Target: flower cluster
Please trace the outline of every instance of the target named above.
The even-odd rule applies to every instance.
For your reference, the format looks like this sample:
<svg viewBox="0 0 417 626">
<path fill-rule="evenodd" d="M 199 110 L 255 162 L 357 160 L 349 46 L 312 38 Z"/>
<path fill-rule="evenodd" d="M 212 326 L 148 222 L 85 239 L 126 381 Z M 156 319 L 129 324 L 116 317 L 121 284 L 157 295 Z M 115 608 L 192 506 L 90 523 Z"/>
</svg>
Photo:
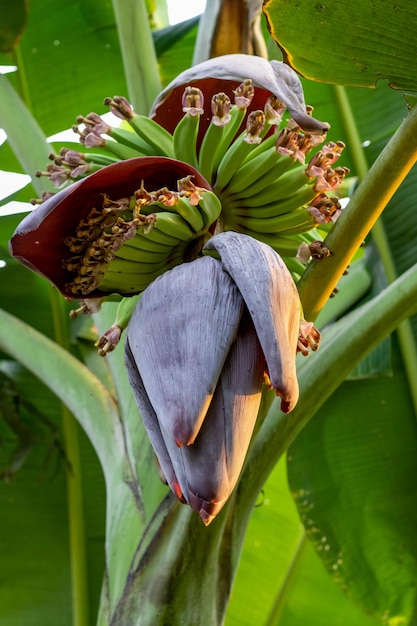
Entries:
<svg viewBox="0 0 417 626">
<path fill-rule="evenodd" d="M 66 148 L 50 156 L 51 161 L 44 172 L 61 191 L 48 197 L 21 223 L 10 242 L 12 256 L 47 278 L 69 299 L 82 299 L 74 314 L 95 311 L 108 293 L 123 296 L 120 317 L 98 343 L 101 355 L 113 350 L 133 311 L 126 339 L 126 364 L 131 383 L 156 455 L 173 493 L 193 507 L 207 525 L 220 510 L 236 484 L 257 417 L 262 389 L 267 384 L 282 398 L 282 411 L 290 412 L 299 397 L 294 357 L 317 349 L 320 335 L 311 323 L 302 320 L 296 282 L 310 259 L 319 260 L 331 254 L 324 242 L 326 231 L 342 211 L 336 192 L 349 170 L 336 164 L 344 148 L 343 142 L 325 142 L 329 125 L 314 118 L 312 108 L 305 105 L 301 84 L 293 71 L 283 63 L 242 55 L 230 55 L 209 60 L 180 74 L 157 98 L 148 117 L 137 114 L 124 96 L 106 97 L 105 104 L 126 125 L 112 126 L 95 113 L 79 116 L 74 129 L 81 143 L 80 151 Z"/>
</svg>

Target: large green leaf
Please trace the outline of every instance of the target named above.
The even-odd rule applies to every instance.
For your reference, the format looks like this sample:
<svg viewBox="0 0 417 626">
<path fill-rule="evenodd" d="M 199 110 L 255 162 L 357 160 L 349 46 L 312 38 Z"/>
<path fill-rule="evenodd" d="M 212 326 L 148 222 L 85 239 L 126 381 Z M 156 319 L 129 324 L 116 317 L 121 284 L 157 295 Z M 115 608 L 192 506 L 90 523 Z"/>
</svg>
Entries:
<svg viewBox="0 0 417 626">
<path fill-rule="evenodd" d="M 284 458 L 273 471 L 265 485 L 257 505 L 253 512 L 247 533 L 238 576 L 232 592 L 225 626 L 252 626 L 256 624 L 267 626 L 300 626 L 305 623 L 311 626 L 321 626 L 326 623 L 335 626 L 371 626 L 376 623 L 357 609 L 334 584 L 304 535 L 295 506 L 287 485 Z"/>
<path fill-rule="evenodd" d="M 415 61 L 417 50 L 415 34 L 417 26 L 417 19 L 413 4 L 407 0 L 391 3 L 380 0 L 355 0 L 349 3 L 334 2 L 325 4 L 310 0 L 300 0 L 295 4 L 286 0 L 265 0 L 264 11 L 267 17 L 271 34 L 281 47 L 288 62 L 305 77 L 329 83 L 366 87 L 375 87 L 380 81 L 398 89 L 417 90 L 417 72 Z"/>
<path fill-rule="evenodd" d="M 393 378 L 382 377 L 346 383 L 332 396 L 292 446 L 289 467 L 290 482 L 303 520 L 316 549 L 333 577 L 353 600 L 384 623 L 413 624 L 415 617 L 415 588 L 416 570 L 415 515 L 417 495 L 410 482 L 417 443 L 415 427 L 415 394 L 413 401 L 416 355 L 416 320 L 414 316 L 409 325 L 399 329 L 401 351 L 397 346 Z M 375 241 L 390 281 L 416 262 L 415 250 L 416 218 L 412 198 L 417 188 L 417 171 L 414 167 L 384 212 L 375 234 Z M 378 154 L 396 125 L 400 123 L 405 107 L 399 95 L 386 90 L 377 92 L 349 89 L 346 93 L 361 137 L 365 144 L 364 151 L 370 165 Z M 314 85 L 308 84 L 307 89 L 315 89 Z"/>
<path fill-rule="evenodd" d="M 337 391 L 300 435 L 290 452 L 289 472 L 290 484 L 308 534 L 326 567 L 340 587 L 360 606 L 385 624 L 413 624 L 416 616 L 417 542 L 415 531 L 417 520 L 417 491 L 413 477 L 417 470 L 417 428 L 405 377 L 397 366 L 394 376 L 346 383 Z M 373 410 L 369 410 L 369 397 L 373 400 Z"/>
<path fill-rule="evenodd" d="M 0 28 L 0 52 L 8 52 L 12 50 L 17 43 L 24 29 L 27 20 L 28 8 L 26 0 L 18 0 L 18 2 L 12 4 L 6 0 L 0 0 L 0 12 L 2 16 L 2 20 Z"/>
<path fill-rule="evenodd" d="M 104 22 L 99 23 L 92 11 L 91 1 L 84 7 L 83 3 L 61 3 L 56 0 L 33 0 L 31 3 L 28 24 L 19 46 L 18 71 L 11 78 L 41 127 L 47 136 L 72 125 L 79 114 L 86 114 L 97 107 L 99 113 L 104 112 L 105 108 L 102 103 L 104 97 L 117 93 L 126 94 L 127 90 L 123 72 L 120 52 L 114 23 L 108 10 L 102 13 L 103 2 L 97 3 Z M 53 19 L 45 18 L 53 15 Z"/>
<path fill-rule="evenodd" d="M 129 587 L 141 591 L 140 571 L 134 568 L 136 563 L 149 563 L 146 571 L 149 596 L 155 597 L 165 589 L 161 583 L 156 587 L 151 576 L 169 578 L 170 568 L 183 573 L 166 587 L 171 596 L 170 608 L 180 611 L 179 602 L 197 589 L 208 597 L 223 593 L 205 575 L 219 567 L 211 551 L 210 537 L 214 540 L 219 537 L 215 526 L 203 530 L 189 521 L 189 510 L 177 504 L 176 513 L 168 515 L 166 524 L 158 527 L 169 508 L 166 502 L 157 509 L 167 490 L 158 480 L 152 463 L 150 451 L 123 372 L 122 353 L 118 351 L 108 359 L 125 424 L 122 437 L 126 452 L 123 480 L 117 471 L 110 486 L 108 504 L 107 533 L 109 585 L 104 587 L 100 624 L 108 623 L 107 611 L 111 612 L 122 596 L 134 607 L 143 606 L 139 593 L 129 595 Z M 262 623 L 264 615 L 270 615 L 270 625 L 281 622 L 293 626 L 309 623 L 338 623 L 338 614 L 341 625 L 372 624 L 371 620 L 361 615 L 331 583 L 320 562 L 307 546 L 300 556 L 295 547 L 299 533 L 294 512 L 287 517 L 288 496 L 280 481 L 278 495 L 273 495 L 273 487 L 267 484 L 265 495 L 273 504 L 256 509 L 254 515 L 254 534 L 248 534 L 249 540 L 243 556 L 241 573 L 231 605 L 230 619 L 243 625 L 249 614 L 253 623 Z M 80 16 L 74 5 L 64 7 L 51 0 L 47 3 L 53 17 L 46 26 L 40 22 L 45 16 L 45 3 L 33 0 L 37 21 L 32 22 L 30 36 L 19 51 L 23 54 L 21 67 L 30 76 L 22 91 L 28 104 L 32 98 L 37 118 L 47 134 L 70 125 L 76 114 L 100 109 L 102 98 L 113 93 L 127 94 L 118 87 L 123 84 L 119 52 L 107 46 L 112 29 L 107 6 L 100 28 L 94 30 L 93 6 L 100 9 L 102 3 L 87 2 Z M 193 37 L 193 30 L 187 31 L 175 50 L 170 45 L 161 56 L 162 74 L 167 79 L 188 65 Z M 315 97 L 307 97 L 307 101 L 315 106 L 318 117 L 323 118 L 319 111 L 328 106 L 329 114 L 325 116 L 332 124 L 335 134 L 332 139 L 345 138 L 332 88 L 325 86 Z M 374 106 L 372 119 L 367 120 L 362 109 L 363 125 L 375 126 L 372 138 L 385 133 L 389 123 L 381 100 L 380 109 Z M 101 332 L 111 324 L 113 305 L 106 305 L 96 319 Z M 46 71 L 64 43 L 63 54 L 51 65 L 58 68 L 63 80 L 45 80 Z M 31 319 L 24 293 L 13 304 L 20 317 Z M 299 557 L 297 573 L 287 595 L 283 594 L 292 571 L 291 557 L 295 552 Z M 265 538 L 272 548 L 263 552 L 265 559 L 259 560 L 259 542 Z M 285 518 L 281 543 L 272 539 L 280 529 L 281 518 Z M 77 37 L 68 37 L 69 26 L 78 26 Z M 354 155 L 347 153 L 347 161 L 355 174 Z M 183 614 L 194 611 L 199 615 L 199 606 L 194 607 L 183 607 Z M 40 47 L 37 32 L 47 36 L 45 45 Z M 77 47 L 91 54 L 81 59 Z M 37 614 L 38 622 L 45 623 L 41 610 Z M 41 64 L 35 56 L 40 52 L 44 56 Z M 94 490 L 94 479 L 88 476 L 87 480 Z M 18 621 L 20 608 L 13 602 Z M 255 591 L 252 579 L 260 579 Z M 33 93 L 38 81 L 42 89 Z M 131 560 L 136 548 L 138 560 Z M 130 609 L 119 604 L 120 612 Z M 26 282 L 21 283 L 21 291 L 26 290 Z M 138 501 L 143 508 L 138 515 Z M 53 32 L 58 24 L 59 36 Z M 253 590 L 259 600 L 248 593 Z M 100 38 L 104 48 L 97 44 Z M 260 572 L 265 571 L 264 582 Z"/>
<path fill-rule="evenodd" d="M 71 443 L 66 436 L 70 431 L 62 426 L 71 419 L 54 394 L 34 376 L 1 352 L 0 369 L 9 379 L 9 391 L 13 390 L 12 405 L 24 421 L 29 435 L 29 442 L 13 435 L 11 430 L 4 427 L 6 417 L 0 410 L 2 457 L 7 465 L 22 452 L 22 447 L 28 444 L 27 454 L 21 466 L 8 482 L 0 482 L 1 518 L 0 547 L 3 571 L 7 573 L 0 588 L 1 624 L 15 626 L 25 623 L 30 626 L 40 623 L 70 625 L 76 612 L 72 607 L 72 596 L 82 586 L 85 603 L 90 609 L 92 616 L 96 613 L 101 591 L 101 580 L 104 563 L 103 543 L 104 537 L 104 480 L 97 456 L 85 434 L 73 424 Z M 1 270 L 2 289 L 0 295 L 0 307 L 9 309 L 50 337 L 55 333 L 50 299 L 51 291 L 49 285 L 7 257 L 5 243 L 20 216 L 8 216 L 1 219 L 0 238 L 0 257 L 7 263 Z M 48 363 L 43 351 L 35 351 L 27 344 L 19 350 L 19 343 L 23 338 L 20 331 L 16 332 L 4 319 L 1 326 L 18 352 L 28 350 L 36 362 Z M 73 568 L 73 559 L 88 565 L 83 574 Z M 69 495 L 74 485 L 83 486 L 79 499 Z M 77 548 L 70 545 L 75 531 L 81 531 L 84 537 L 78 536 Z M 74 505 L 79 511 L 74 520 Z"/>
</svg>

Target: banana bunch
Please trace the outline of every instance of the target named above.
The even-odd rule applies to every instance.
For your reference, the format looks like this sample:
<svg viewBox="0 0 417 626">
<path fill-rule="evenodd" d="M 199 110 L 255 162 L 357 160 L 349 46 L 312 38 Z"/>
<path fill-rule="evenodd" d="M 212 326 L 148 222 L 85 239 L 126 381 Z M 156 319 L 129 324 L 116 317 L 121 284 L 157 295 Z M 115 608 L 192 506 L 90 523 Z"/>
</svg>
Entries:
<svg viewBox="0 0 417 626">
<path fill-rule="evenodd" d="M 342 144 L 328 144 L 323 149 L 325 153 L 325 167 L 310 168 L 305 164 L 306 155 L 325 138 L 325 130 L 321 136 L 304 132 L 291 120 L 280 130 L 281 114 L 285 105 L 276 98 L 268 98 L 263 110 L 247 111 L 254 94 L 254 88 L 250 80 L 245 80 L 235 91 L 235 104 L 223 93 L 215 94 L 211 101 L 212 117 L 208 127 L 201 129 L 201 120 L 204 113 L 204 95 L 196 86 L 185 87 L 182 103 L 183 116 L 179 120 L 172 134 L 152 119 L 136 114 L 126 98 L 116 96 L 105 100 L 111 111 L 130 125 L 130 130 L 107 127 L 106 131 L 100 117 L 93 113 L 81 119 L 88 130 L 84 142 L 89 145 L 88 135 L 105 132 L 116 141 L 105 143 L 113 152 L 126 151 L 126 159 L 134 154 L 162 155 L 183 161 L 198 169 L 210 184 L 221 203 L 218 230 L 230 230 L 248 234 L 271 245 L 300 275 L 306 267 L 296 259 L 298 249 L 302 243 L 309 244 L 307 232 L 322 240 L 321 226 L 330 220 L 311 208 L 320 192 L 316 183 L 319 176 L 331 178 L 334 171 L 331 166 L 341 153 Z M 340 206 L 335 201 L 333 213 L 340 211 Z M 200 220 L 195 214 L 192 219 Z"/>
<path fill-rule="evenodd" d="M 154 197 L 144 205 L 140 205 L 143 190 L 139 190 L 135 205 L 120 211 L 117 204 L 113 205 L 114 209 L 112 213 L 107 208 L 101 214 L 107 217 L 100 222 L 97 217 L 95 234 L 90 228 L 86 239 L 82 238 L 84 224 L 80 224 L 75 238 L 68 238 L 66 244 L 75 255 L 66 261 L 66 269 L 76 274 L 71 283 L 67 283 L 67 289 L 77 297 L 84 297 L 95 290 L 129 296 L 142 292 L 154 279 L 168 269 L 196 257 L 209 236 L 209 229 L 212 223 L 216 221 L 220 213 L 221 205 L 214 193 L 207 190 L 199 190 L 199 204 L 192 204 L 190 198 L 177 192 L 169 192 L 169 206 L 158 200 L 162 193 L 156 192 Z M 164 189 L 162 195 L 168 195 Z M 92 221 L 91 216 L 87 221 Z"/>
<path fill-rule="evenodd" d="M 148 160 L 161 158 L 186 166 L 203 178 L 211 190 L 170 191 L 168 187 L 149 192 L 136 190 L 132 206 L 114 212 L 112 220 L 106 213 L 101 231 L 93 217 L 93 232 L 84 237 L 88 224 L 82 224 L 81 235 L 65 239 L 72 253 L 64 264 L 69 273 L 75 274 L 67 284 L 66 291 L 73 297 L 88 297 L 96 291 L 130 296 L 142 291 L 161 273 L 200 254 L 203 246 L 213 232 L 230 231 L 247 234 L 269 245 L 282 256 L 293 274 L 302 275 L 306 260 L 297 257 L 300 246 L 308 247 L 324 238 L 326 225 L 340 209 L 337 198 L 329 199 L 326 192 L 339 186 L 348 169 L 332 167 L 343 149 L 343 144 L 328 144 L 316 151 L 325 136 L 325 126 L 321 126 L 322 135 L 302 131 L 291 119 L 282 125 L 281 120 L 285 105 L 278 98 L 268 97 L 263 109 L 248 111 L 255 91 L 251 80 L 245 80 L 234 91 L 234 105 L 225 93 L 214 94 L 211 101 L 211 122 L 204 115 L 204 95 L 195 85 L 184 88 L 181 114 L 172 133 L 153 119 L 137 114 L 125 97 L 115 96 L 104 101 L 113 113 L 123 121 L 122 127 L 112 127 L 94 112 L 77 118 L 79 126 L 74 128 L 86 148 L 104 148 L 103 152 L 78 153 L 66 149 L 50 157 L 54 162 L 45 173 L 62 185 L 66 180 L 93 176 L 101 170 L 110 172 L 115 163 L 134 161 L 138 156 Z M 313 151 L 315 156 L 306 164 L 306 155 Z M 168 184 L 172 187 L 172 176 Z"/>
</svg>

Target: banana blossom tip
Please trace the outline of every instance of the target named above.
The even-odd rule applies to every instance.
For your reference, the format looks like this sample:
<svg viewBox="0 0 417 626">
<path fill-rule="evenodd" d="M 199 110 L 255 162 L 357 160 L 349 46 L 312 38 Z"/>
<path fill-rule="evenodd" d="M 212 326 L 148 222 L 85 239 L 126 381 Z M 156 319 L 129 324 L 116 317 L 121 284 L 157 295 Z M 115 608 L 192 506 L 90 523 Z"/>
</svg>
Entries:
<svg viewBox="0 0 417 626">
<path fill-rule="evenodd" d="M 156 279 L 144 292 L 136 307 L 127 329 L 126 352 L 127 372 L 146 428 L 163 473 L 174 494 L 193 508 L 206 525 L 212 521 L 232 493 L 240 474 L 257 419 L 266 370 L 271 384 L 282 399 L 284 411 L 294 408 L 298 398 L 298 387 L 295 364 L 299 331 L 300 309 L 298 294 L 292 277 L 277 253 L 264 244 L 244 235 L 229 232 L 216 235 L 206 244 L 206 252 L 217 250 L 220 260 L 208 255 L 176 267 Z"/>
</svg>

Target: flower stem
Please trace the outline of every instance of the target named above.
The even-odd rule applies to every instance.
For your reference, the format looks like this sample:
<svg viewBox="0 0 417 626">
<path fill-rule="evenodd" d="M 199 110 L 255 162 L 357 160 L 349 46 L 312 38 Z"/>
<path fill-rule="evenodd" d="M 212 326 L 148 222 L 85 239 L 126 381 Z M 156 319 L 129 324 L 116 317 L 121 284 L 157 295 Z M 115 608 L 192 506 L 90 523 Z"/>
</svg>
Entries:
<svg viewBox="0 0 417 626">
<path fill-rule="evenodd" d="M 361 181 L 365 178 L 369 170 L 354 116 L 344 87 L 334 86 L 335 95 L 341 112 L 349 147 L 351 152 L 356 171 Z M 417 354 L 410 320 L 406 320 L 400 324 L 397 331 L 400 347 L 409 384 L 409 388 L 416 416 L 417 414 L 417 389 L 415 383 L 417 379 Z M 379 218 L 374 225 L 372 231 L 373 240 L 378 250 L 388 282 L 392 283 L 397 277 L 397 273 L 383 222 Z"/>
<path fill-rule="evenodd" d="M 156 96 L 162 90 L 156 54 L 153 42 L 145 0 L 113 0 L 113 5 L 122 55 L 126 81 L 127 81 L 129 99 L 137 113 L 147 115 Z"/>
<path fill-rule="evenodd" d="M 71 567 L 72 608 L 73 622 L 74 626 L 89 626 L 88 578 L 87 573 L 86 539 L 83 504 L 82 472 L 79 449 L 78 428 L 77 422 L 71 412 L 62 403 L 61 410 L 65 450 L 70 467 L 67 472 L 67 491 L 70 559 Z M 64 318 L 64 301 L 56 289 L 51 289 L 51 304 L 56 342 L 65 349 L 69 348 L 68 328 Z"/>
<path fill-rule="evenodd" d="M 312 262 L 301 279 L 299 285 L 300 295 L 306 318 L 313 321 L 323 307 L 350 261 L 394 193 L 417 160 L 417 143 L 413 138 L 417 137 L 417 107 L 415 107 L 404 120 L 395 134 L 378 157 L 351 198 L 348 210 L 344 211 L 326 239 L 326 244 L 334 255 L 318 262 Z"/>
</svg>

